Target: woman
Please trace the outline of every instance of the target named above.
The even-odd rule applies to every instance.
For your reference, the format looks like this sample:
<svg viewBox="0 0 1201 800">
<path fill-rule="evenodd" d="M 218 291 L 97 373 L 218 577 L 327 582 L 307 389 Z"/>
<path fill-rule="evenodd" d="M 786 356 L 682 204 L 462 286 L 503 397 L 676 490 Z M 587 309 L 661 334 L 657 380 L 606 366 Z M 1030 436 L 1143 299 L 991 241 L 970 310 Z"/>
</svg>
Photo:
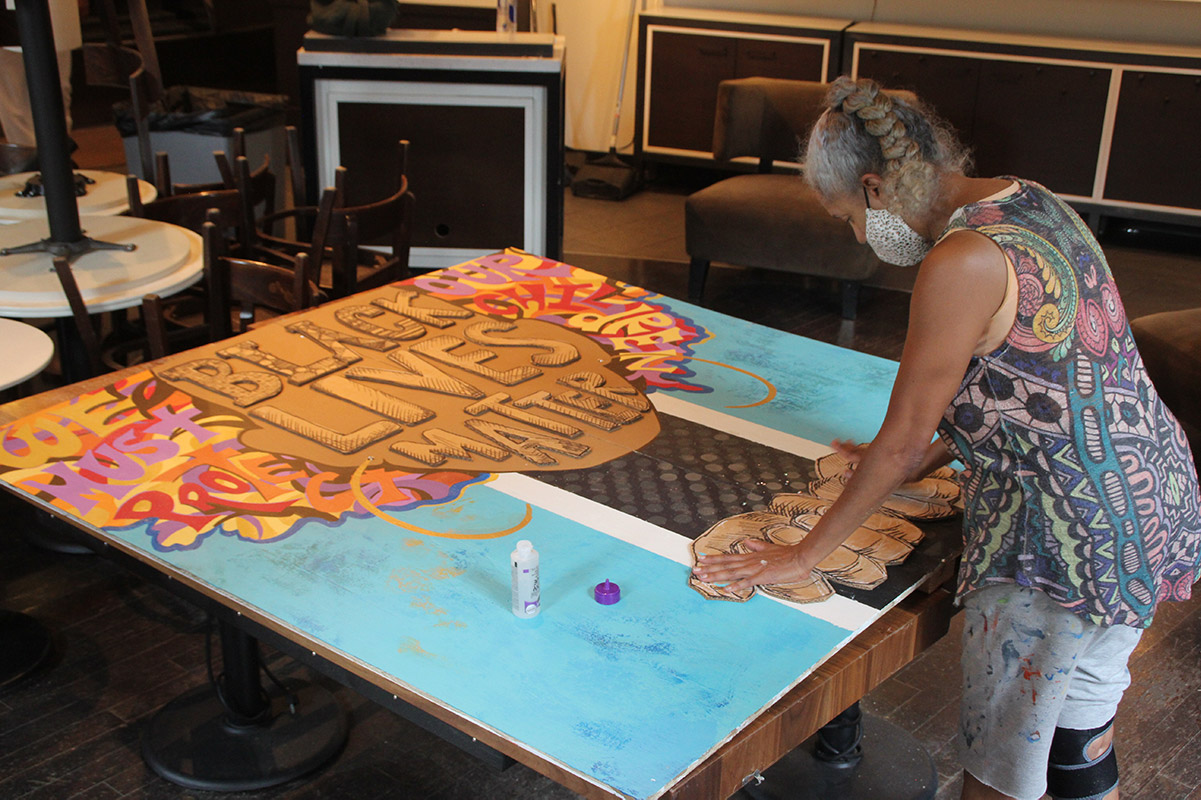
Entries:
<svg viewBox="0 0 1201 800">
<path fill-rule="evenodd" d="M 825 111 L 810 134 L 805 177 L 831 215 L 842 220 L 886 262 L 920 266 L 912 295 L 908 333 L 885 421 L 869 448 L 833 443 L 857 465 L 842 495 L 805 540 L 793 547 L 754 542 L 755 553 L 707 557 L 695 568 L 700 579 L 736 587 L 801 581 L 902 482 L 918 478 L 955 457 L 963 463 L 964 547 L 957 596 L 965 608 L 960 751 L 965 770 L 963 798 L 1107 798 L 1119 796 L 1111 720 L 1129 679 L 1127 660 L 1160 600 L 1189 598 L 1198 570 L 1201 531 L 1197 477 L 1186 439 L 1146 376 L 1101 248 L 1077 215 L 1040 185 L 1014 178 L 966 178 L 966 155 L 947 128 L 910 95 L 886 93 L 874 81 L 842 78 L 833 83 Z"/>
</svg>

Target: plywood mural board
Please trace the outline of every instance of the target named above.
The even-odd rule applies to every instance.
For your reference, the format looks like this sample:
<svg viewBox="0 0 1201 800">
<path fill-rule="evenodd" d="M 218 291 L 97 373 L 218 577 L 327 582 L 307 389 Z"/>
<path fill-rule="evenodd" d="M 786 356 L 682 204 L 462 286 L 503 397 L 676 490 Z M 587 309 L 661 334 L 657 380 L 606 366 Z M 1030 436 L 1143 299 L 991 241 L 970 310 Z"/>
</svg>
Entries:
<svg viewBox="0 0 1201 800">
<path fill-rule="evenodd" d="M 951 554 L 953 535 L 929 536 L 879 587 L 867 590 L 835 585 L 829 600 L 800 606 L 758 596 L 746 604 L 712 603 L 687 587 L 692 541 L 721 520 L 742 513 L 773 513 L 772 499 L 819 479 L 812 464 L 832 438 L 870 439 L 883 415 L 896 364 L 742 322 L 554 261 L 509 252 L 293 316 L 212 348 L 189 352 L 0 428 L 0 482 L 20 496 L 70 518 L 90 533 L 369 676 L 374 676 L 445 715 L 494 732 L 607 792 L 643 799 L 659 795 L 896 602 Z M 544 611 L 530 621 L 510 613 L 508 553 L 517 538 L 530 538 L 541 553 Z M 590 589 L 605 578 L 622 585 L 622 601 L 613 607 L 595 604 Z M 730 668 L 732 653 L 755 653 Z"/>
</svg>

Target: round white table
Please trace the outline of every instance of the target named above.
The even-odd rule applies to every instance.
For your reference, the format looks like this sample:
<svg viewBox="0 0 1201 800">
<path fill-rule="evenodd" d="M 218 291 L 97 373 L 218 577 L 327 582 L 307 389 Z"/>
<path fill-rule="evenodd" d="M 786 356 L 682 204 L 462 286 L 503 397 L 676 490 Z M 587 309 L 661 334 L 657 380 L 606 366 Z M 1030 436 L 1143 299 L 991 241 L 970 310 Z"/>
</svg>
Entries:
<svg viewBox="0 0 1201 800">
<path fill-rule="evenodd" d="M 0 390 L 8 389 L 38 374 L 48 365 L 54 354 L 53 340 L 42 330 L 26 323 L 0 317 L 0 342 L 3 342 L 5 357 L 0 363 Z"/>
<path fill-rule="evenodd" d="M 101 241 L 137 244 L 135 251 L 97 250 L 82 254 L 72 262 L 72 270 L 89 313 L 97 313 L 138 306 L 145 294 L 171 295 L 199 281 L 203 272 L 203 244 L 199 235 L 187 229 L 165 223 L 133 217 L 107 216 L 80 216 L 80 222 L 85 235 Z M 0 256 L 0 317 L 29 318 L 70 317 L 72 312 L 53 268 L 53 258 L 48 252 Z M 45 218 L 0 226 L 0 247 L 13 247 L 47 238 L 50 234 Z"/>
<path fill-rule="evenodd" d="M 95 181 L 87 186 L 87 194 L 77 198 L 78 214 L 108 216 L 121 214 L 129 209 L 125 175 L 119 173 L 84 169 L 73 171 Z M 20 197 L 17 193 L 23 189 L 28 180 L 39 173 L 28 172 L 16 174 L 0 176 L 0 222 L 41 219 L 46 217 L 45 197 Z M 139 192 L 143 203 L 153 201 L 158 196 L 154 185 L 139 179 Z"/>
</svg>

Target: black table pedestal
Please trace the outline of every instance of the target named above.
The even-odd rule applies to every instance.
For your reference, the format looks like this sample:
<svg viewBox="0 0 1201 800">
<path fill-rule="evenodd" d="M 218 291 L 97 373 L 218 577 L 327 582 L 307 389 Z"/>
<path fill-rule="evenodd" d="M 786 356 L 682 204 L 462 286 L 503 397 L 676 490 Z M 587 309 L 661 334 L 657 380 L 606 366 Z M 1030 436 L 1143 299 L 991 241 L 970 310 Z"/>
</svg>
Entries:
<svg viewBox="0 0 1201 800">
<path fill-rule="evenodd" d="M 216 686 L 206 685 L 184 693 L 158 711 L 142 734 L 142 756 L 150 768 L 169 781 L 193 789 L 213 791 L 252 791 L 282 784 L 318 769 L 341 749 L 347 735 L 346 714 L 332 694 L 321 687 L 305 684 L 288 692 L 269 695 L 261 688 L 258 642 L 232 625 L 220 623 L 225 672 Z"/>
<path fill-rule="evenodd" d="M 50 657 L 52 650 L 51 636 L 47 629 L 31 617 L 16 612 L 0 609 L 0 689 L 6 688 L 33 673 Z"/>
<path fill-rule="evenodd" d="M 62 256 L 71 261 L 89 252 L 107 250 L 119 250 L 132 253 L 137 248 L 136 244 L 106 242 L 85 236 L 75 241 L 67 243 L 58 242 L 52 238 L 47 238 L 14 247 L 0 248 L 0 256 L 14 255 L 37 252 L 44 252 L 56 257 Z"/>
<path fill-rule="evenodd" d="M 856 743 L 861 745 L 861 757 L 825 760 L 816 756 L 815 751 L 825 750 L 827 759 L 832 753 L 818 740 L 829 739 L 830 730 L 820 731 L 763 773 L 761 782 L 749 782 L 741 792 L 753 800 L 855 800 L 860 797 L 878 800 L 933 800 L 938 788 L 937 772 L 929 753 L 911 734 L 879 717 L 863 713 L 861 741 L 857 734 L 847 739 L 848 751 L 853 751 Z M 846 731 L 837 729 L 833 731 L 835 740 Z"/>
<path fill-rule="evenodd" d="M 88 538 L 74 527 L 47 511 L 24 504 L 5 503 L 2 510 L 7 514 L 12 514 L 18 522 L 16 527 L 23 539 L 40 549 L 63 554 L 80 555 L 91 555 L 95 552 L 88 544 Z"/>
</svg>

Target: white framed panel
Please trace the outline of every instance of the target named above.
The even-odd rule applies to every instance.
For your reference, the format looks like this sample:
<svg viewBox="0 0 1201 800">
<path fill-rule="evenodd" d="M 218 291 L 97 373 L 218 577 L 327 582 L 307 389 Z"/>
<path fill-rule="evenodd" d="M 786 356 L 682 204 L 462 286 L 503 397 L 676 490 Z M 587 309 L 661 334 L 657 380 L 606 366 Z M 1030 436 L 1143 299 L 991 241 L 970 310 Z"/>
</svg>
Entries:
<svg viewBox="0 0 1201 800">
<path fill-rule="evenodd" d="M 649 143 L 651 132 L 649 123 L 652 94 L 651 88 L 653 75 L 654 36 L 658 32 L 745 40 L 776 41 L 794 44 L 808 44 L 822 47 L 821 65 L 821 80 L 825 82 L 830 80 L 831 41 L 826 38 L 778 34 L 771 34 L 655 23 L 646 25 L 646 47 L 644 57 L 643 105 L 642 110 L 643 125 L 641 147 L 644 153 L 658 154 L 713 161 L 713 153 L 653 145 Z M 741 158 L 734 161 L 751 164 L 757 163 L 757 159 Z"/>
<path fill-rule="evenodd" d="M 410 252 L 410 265 L 419 268 L 439 268 L 451 266 L 512 246 L 536 253 L 547 252 L 547 167 L 546 163 L 548 115 L 547 88 L 531 84 L 482 84 L 451 82 L 418 82 L 359 79 L 316 79 L 313 84 L 317 153 L 317 175 L 320 186 L 331 186 L 342 154 L 338 109 L 341 103 L 393 105 L 513 108 L 521 110 L 524 119 L 522 192 L 523 202 L 522 242 L 500 242 L 479 249 L 414 246 Z"/>
</svg>

